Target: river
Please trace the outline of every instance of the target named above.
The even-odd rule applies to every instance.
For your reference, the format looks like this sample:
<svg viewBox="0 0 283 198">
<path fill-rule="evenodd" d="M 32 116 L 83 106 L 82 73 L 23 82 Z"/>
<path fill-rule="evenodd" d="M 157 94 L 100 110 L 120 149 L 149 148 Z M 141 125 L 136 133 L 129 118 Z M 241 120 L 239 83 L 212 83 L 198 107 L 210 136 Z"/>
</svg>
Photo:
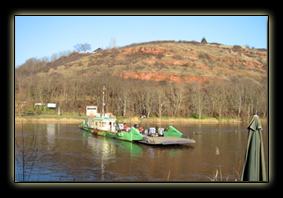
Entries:
<svg viewBox="0 0 283 198">
<path fill-rule="evenodd" d="M 22 155 L 15 148 L 15 180 L 19 181 L 23 180 L 23 169 L 25 174 L 24 180 L 33 181 L 76 181 L 99 182 L 109 181 L 113 182 L 126 181 L 180 181 L 184 182 L 205 181 L 210 181 L 218 171 L 217 181 L 239 181 L 247 143 L 247 123 L 227 124 L 174 124 L 173 126 L 183 133 L 196 141 L 195 144 L 168 146 L 152 146 L 117 140 L 106 137 L 96 136 L 79 129 L 77 124 L 49 123 L 25 123 L 15 122 L 15 139 L 20 149 L 25 142 L 25 151 L 35 154 L 34 150 L 37 149 L 36 157 L 28 159 L 29 153 L 25 159 L 26 167 L 22 168 Z M 263 134 L 266 169 L 268 169 L 268 128 L 267 124 L 262 124 L 263 128 Z M 34 133 L 37 143 L 32 145 L 28 151 L 28 146 L 31 142 Z M 143 127 L 155 126 L 155 124 L 142 124 Z M 169 127 L 165 123 L 161 127 Z"/>
</svg>

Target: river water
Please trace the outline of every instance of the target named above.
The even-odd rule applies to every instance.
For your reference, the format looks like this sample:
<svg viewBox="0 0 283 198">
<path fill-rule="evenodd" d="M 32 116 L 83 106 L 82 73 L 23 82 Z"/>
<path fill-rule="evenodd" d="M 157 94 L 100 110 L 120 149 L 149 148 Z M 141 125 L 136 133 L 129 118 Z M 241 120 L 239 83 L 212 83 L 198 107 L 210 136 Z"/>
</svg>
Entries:
<svg viewBox="0 0 283 198">
<path fill-rule="evenodd" d="M 96 136 L 79 129 L 77 124 L 47 123 L 17 123 L 15 125 L 15 139 L 21 149 L 24 140 L 26 151 L 32 152 L 36 147 L 38 150 L 35 159 L 26 157 L 25 160 L 26 165 L 24 169 L 25 180 L 34 181 L 92 181 L 96 182 L 111 181 L 111 182 L 128 181 L 208 181 L 218 172 L 217 181 L 239 181 L 247 143 L 247 123 L 229 124 L 174 124 L 173 126 L 183 133 L 196 141 L 196 143 L 192 144 L 169 146 L 152 146 L 117 140 L 106 137 Z M 22 156 L 15 148 L 15 180 L 19 181 L 23 180 Z M 268 168 L 268 128 L 266 124 L 263 124 L 263 134 L 266 169 Z M 36 144 L 33 144 L 28 151 L 32 138 L 33 133 L 36 137 Z M 156 124 L 143 124 L 142 127 L 155 127 Z M 165 123 L 161 127 L 169 127 Z"/>
</svg>

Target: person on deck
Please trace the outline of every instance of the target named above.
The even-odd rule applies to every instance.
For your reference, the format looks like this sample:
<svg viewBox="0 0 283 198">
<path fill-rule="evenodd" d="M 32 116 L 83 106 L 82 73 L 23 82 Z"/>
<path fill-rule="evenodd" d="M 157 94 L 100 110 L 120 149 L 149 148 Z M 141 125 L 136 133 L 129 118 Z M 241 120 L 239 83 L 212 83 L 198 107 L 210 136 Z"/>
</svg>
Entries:
<svg viewBox="0 0 283 198">
<path fill-rule="evenodd" d="M 143 131 L 143 127 L 141 126 L 140 125 L 139 130 L 139 131 L 141 135 Z"/>
</svg>

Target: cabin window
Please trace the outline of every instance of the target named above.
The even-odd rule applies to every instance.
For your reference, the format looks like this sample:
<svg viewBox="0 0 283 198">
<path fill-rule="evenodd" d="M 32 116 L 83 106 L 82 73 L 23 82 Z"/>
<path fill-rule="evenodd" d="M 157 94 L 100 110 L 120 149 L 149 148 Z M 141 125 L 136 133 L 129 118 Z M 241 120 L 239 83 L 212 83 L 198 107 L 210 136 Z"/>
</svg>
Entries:
<svg viewBox="0 0 283 198">
<path fill-rule="evenodd" d="M 106 122 L 102 122 L 102 124 L 103 126 L 101 127 L 106 127 Z"/>
</svg>

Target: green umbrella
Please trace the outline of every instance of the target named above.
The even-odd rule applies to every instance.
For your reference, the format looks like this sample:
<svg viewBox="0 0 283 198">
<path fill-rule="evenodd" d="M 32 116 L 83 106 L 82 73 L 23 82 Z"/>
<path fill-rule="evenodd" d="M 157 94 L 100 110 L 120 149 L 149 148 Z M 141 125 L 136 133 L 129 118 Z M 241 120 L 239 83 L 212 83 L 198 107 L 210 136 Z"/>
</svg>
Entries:
<svg viewBox="0 0 283 198">
<path fill-rule="evenodd" d="M 244 162 L 241 177 L 241 181 L 266 181 L 266 173 L 265 168 L 264 151 L 263 146 L 262 131 L 261 133 L 262 128 L 258 115 L 254 115 L 253 118 L 248 127 L 249 132 L 248 133 L 248 139 Z"/>
</svg>

